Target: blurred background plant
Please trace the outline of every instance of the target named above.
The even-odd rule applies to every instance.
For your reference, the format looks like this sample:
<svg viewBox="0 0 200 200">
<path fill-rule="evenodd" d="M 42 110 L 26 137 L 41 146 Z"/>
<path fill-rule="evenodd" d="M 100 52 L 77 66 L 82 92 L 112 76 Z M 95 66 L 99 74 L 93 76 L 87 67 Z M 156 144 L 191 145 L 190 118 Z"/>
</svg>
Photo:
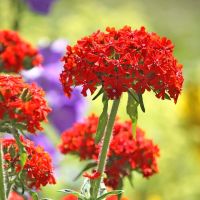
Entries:
<svg viewBox="0 0 200 200">
<path fill-rule="evenodd" d="M 139 123 L 147 133 L 148 137 L 153 139 L 159 146 L 161 150 L 161 156 L 159 162 L 159 174 L 146 181 L 138 175 L 134 174 L 134 186 L 132 189 L 127 183 L 125 189 L 125 194 L 132 200 L 199 200 L 200 196 L 200 192 L 199 188 L 200 182 L 200 118 L 199 110 L 200 98 L 200 85 L 199 81 L 200 63 L 199 49 L 200 45 L 199 39 L 200 31 L 199 21 L 200 15 L 200 1 L 190 0 L 180 0 L 174 1 L 154 0 L 150 1 L 146 0 L 128 0 L 124 1 L 120 0 L 111 0 L 107 1 L 89 0 L 82 1 L 78 0 L 71 1 L 67 0 L 11 0 L 7 1 L 0 1 L 0 29 L 16 29 L 28 40 L 37 45 L 41 38 L 51 41 L 55 41 L 59 38 L 63 38 L 72 44 L 78 39 L 99 29 L 105 30 L 105 26 L 114 26 L 119 28 L 127 24 L 134 28 L 138 28 L 143 25 L 150 31 L 156 32 L 160 35 L 164 35 L 171 39 L 175 45 L 175 55 L 184 66 L 185 85 L 177 107 L 171 102 L 159 101 L 155 101 L 153 94 L 145 94 L 144 99 L 147 112 L 144 114 L 140 112 Z M 57 173 L 59 185 L 55 186 L 59 189 L 67 187 L 79 188 L 83 180 L 74 182 L 73 180 L 77 175 L 82 164 L 76 158 L 71 156 L 66 159 L 61 156 L 59 170 Z M 100 101 L 92 102 L 91 98 L 88 98 L 89 111 L 84 113 L 78 120 L 92 112 L 99 113 L 100 109 Z M 49 186 L 43 190 L 42 196 L 58 199 L 60 196 L 53 187 Z M 123 105 L 121 105 L 119 115 L 122 120 L 127 119 Z M 53 126 L 46 128 L 48 134 L 54 135 L 56 127 L 51 120 Z M 54 80 L 54 74 L 44 70 L 50 80 Z M 68 100 L 59 100 L 60 105 Z M 54 66 L 56 72 L 56 63 L 49 63 Z M 66 116 L 66 125 L 68 122 L 68 117 Z M 48 3 L 43 7 L 42 3 Z M 59 46 L 65 49 L 60 43 Z M 52 138 L 50 141 L 56 142 Z"/>
</svg>

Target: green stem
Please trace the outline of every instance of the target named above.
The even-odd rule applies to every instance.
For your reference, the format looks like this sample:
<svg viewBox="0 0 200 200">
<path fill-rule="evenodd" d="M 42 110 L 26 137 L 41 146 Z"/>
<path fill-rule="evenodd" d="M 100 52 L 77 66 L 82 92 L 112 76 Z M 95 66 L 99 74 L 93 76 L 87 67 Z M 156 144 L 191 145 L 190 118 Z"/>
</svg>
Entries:
<svg viewBox="0 0 200 200">
<path fill-rule="evenodd" d="M 4 168 L 3 164 L 4 166 L 3 154 L 3 150 L 2 141 L 0 141 L 0 199 L 2 200 L 6 200 L 6 190 L 5 177 Z"/>
<path fill-rule="evenodd" d="M 113 103 L 110 114 L 108 121 L 108 122 L 104 138 L 103 137 L 103 142 L 102 147 L 99 158 L 99 162 L 98 165 L 97 170 L 101 175 L 101 177 L 94 181 L 94 184 L 92 184 L 92 192 L 91 197 L 92 195 L 92 200 L 96 200 L 98 196 L 98 193 L 102 177 L 102 175 L 104 171 L 106 164 L 107 155 L 109 148 L 110 140 L 111 142 L 112 131 L 114 124 L 115 119 L 118 109 L 120 101 L 120 99 L 117 99 L 113 101 Z"/>
<path fill-rule="evenodd" d="M 20 1 L 22 0 L 11 0 L 12 7 L 16 10 L 14 10 L 14 15 L 13 20 L 12 29 L 16 31 L 19 31 L 21 26 L 22 14 L 23 14 L 24 6 L 22 2 Z"/>
</svg>

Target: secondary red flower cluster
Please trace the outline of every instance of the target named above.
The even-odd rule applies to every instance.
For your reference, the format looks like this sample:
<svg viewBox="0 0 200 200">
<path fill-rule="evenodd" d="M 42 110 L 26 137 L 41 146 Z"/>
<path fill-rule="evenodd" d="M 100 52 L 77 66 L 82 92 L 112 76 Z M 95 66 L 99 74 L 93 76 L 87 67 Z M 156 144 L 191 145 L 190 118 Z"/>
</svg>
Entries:
<svg viewBox="0 0 200 200">
<path fill-rule="evenodd" d="M 63 59 L 65 63 L 60 79 L 65 92 L 70 97 L 73 86 L 83 85 L 82 93 L 85 97 L 89 89 L 93 94 L 97 87 L 98 86 L 102 86 L 108 97 L 111 99 L 119 98 L 123 92 L 127 92 L 128 88 L 132 88 L 136 93 L 141 94 L 148 90 L 148 91 L 153 90 L 158 98 L 165 99 L 168 95 L 176 102 L 181 91 L 183 81 L 182 70 L 182 65 L 177 62 L 173 55 L 173 50 L 174 46 L 170 40 L 164 37 L 160 37 L 155 33 L 150 33 L 146 32 L 144 26 L 139 30 L 131 30 L 131 27 L 125 26 L 124 28 L 117 30 L 114 28 L 107 28 L 105 33 L 98 31 L 89 36 L 77 41 L 77 44 L 73 46 L 67 46 L 67 52 Z"/>
<path fill-rule="evenodd" d="M 34 134 L 36 130 L 42 130 L 40 123 L 46 120 L 47 114 L 52 110 L 48 106 L 46 101 L 44 98 L 44 91 L 40 88 L 33 84 L 29 84 L 25 83 L 20 76 L 8 75 L 4 74 L 0 74 L 0 120 L 5 123 L 0 125 L 5 127 L 11 124 L 16 128 L 26 130 Z"/>
<path fill-rule="evenodd" d="M 43 148 L 39 146 L 34 146 L 33 142 L 27 139 L 24 139 L 21 135 L 20 139 L 24 146 L 27 153 L 27 159 L 20 176 L 20 182 L 24 184 L 26 186 L 31 189 L 40 189 L 42 185 L 43 186 L 47 185 L 48 184 L 56 184 L 55 179 L 53 175 L 53 171 L 52 162 L 50 155 L 46 152 L 45 152 Z M 21 168 L 20 162 L 19 149 L 14 139 L 2 139 L 0 142 L 3 142 L 3 148 L 5 164 L 5 169 L 9 171 L 10 169 L 16 175 L 20 172 Z"/>
<path fill-rule="evenodd" d="M 9 196 L 8 200 L 24 200 L 24 198 L 20 195 L 17 193 L 13 191 L 9 194 Z"/>
<path fill-rule="evenodd" d="M 18 34 L 18 33 L 13 31 L 7 30 L 2 30 L 4 31 L 0 31 L 0 70 L 4 72 L 15 72 L 17 73 L 23 69 L 29 69 L 41 63 L 42 59 L 41 55 L 39 55 L 37 50 L 31 46 L 28 42 L 24 41 Z"/>
<path fill-rule="evenodd" d="M 78 197 L 74 196 L 76 195 L 71 194 L 69 195 L 68 195 L 62 198 L 62 200 L 78 200 Z M 107 197 L 106 200 L 118 200 L 118 197 L 113 195 L 114 196 Z M 128 200 L 128 198 L 124 197 L 122 197 L 121 200 Z"/>
<path fill-rule="evenodd" d="M 132 125 L 131 121 L 127 121 L 122 123 L 117 120 L 115 123 L 113 131 L 113 138 L 111 142 L 110 147 L 105 173 L 107 174 L 107 178 L 105 178 L 105 184 L 115 189 L 117 188 L 120 182 L 125 176 L 129 176 L 133 170 L 143 174 L 144 177 L 148 177 L 158 172 L 157 159 L 159 155 L 159 150 L 158 146 L 153 144 L 152 140 L 146 139 L 143 131 L 139 128 L 137 128 L 135 139 L 132 134 Z M 98 117 L 92 115 L 82 123 L 77 123 L 71 128 L 67 130 L 61 135 L 62 141 L 61 145 L 59 146 L 60 150 L 63 154 L 74 154 L 79 156 L 81 160 L 89 160 L 93 159 L 98 162 L 98 157 L 100 149 L 100 146 L 95 144 L 94 138 L 97 129 L 98 121 Z"/>
</svg>

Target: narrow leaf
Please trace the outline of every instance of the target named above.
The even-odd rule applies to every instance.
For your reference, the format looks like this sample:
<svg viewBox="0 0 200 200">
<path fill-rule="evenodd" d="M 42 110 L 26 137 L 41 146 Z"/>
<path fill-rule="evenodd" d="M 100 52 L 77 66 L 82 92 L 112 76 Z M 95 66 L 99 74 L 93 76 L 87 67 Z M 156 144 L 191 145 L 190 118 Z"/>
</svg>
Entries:
<svg viewBox="0 0 200 200">
<path fill-rule="evenodd" d="M 128 89 L 128 92 L 132 97 L 135 101 L 139 103 L 139 101 L 138 97 L 132 89 Z"/>
<path fill-rule="evenodd" d="M 26 162 L 27 156 L 27 154 L 23 144 L 21 142 L 19 138 L 19 137 L 18 133 L 14 133 L 14 137 L 17 143 L 19 149 L 20 157 L 21 170 L 22 170 Z"/>
<path fill-rule="evenodd" d="M 142 94 L 138 94 L 139 103 L 142 111 L 145 112 L 145 109 L 143 99 Z"/>
<path fill-rule="evenodd" d="M 76 196 L 80 199 L 84 199 L 84 196 L 78 192 L 74 190 L 68 189 L 61 189 L 63 190 L 59 190 L 59 192 L 67 193 L 68 194 L 72 194 Z"/>
<path fill-rule="evenodd" d="M 104 131 L 106 127 L 108 119 L 108 112 L 107 114 L 108 106 L 108 99 L 107 99 L 103 101 L 104 107 L 103 106 L 103 111 L 100 116 L 99 119 L 97 130 L 95 139 L 95 143 L 98 144 L 101 140 L 104 134 Z"/>
<path fill-rule="evenodd" d="M 132 172 L 128 177 L 129 182 L 132 188 L 133 186 L 134 188 L 133 181 L 133 177 Z"/>
<path fill-rule="evenodd" d="M 93 100 L 97 99 L 104 91 L 102 87 L 99 91 L 92 99 Z"/>
<path fill-rule="evenodd" d="M 133 135 L 134 134 L 136 133 L 136 128 L 138 116 L 138 112 L 137 109 L 138 105 L 139 105 L 137 101 L 136 102 L 128 92 L 128 97 L 127 108 L 126 106 L 127 113 L 129 116 L 132 122 Z"/>
<path fill-rule="evenodd" d="M 103 200 L 105 197 L 109 197 L 110 196 L 122 194 L 124 191 L 122 190 L 112 190 L 114 191 L 108 192 L 97 198 L 97 200 Z"/>
<path fill-rule="evenodd" d="M 25 152 L 21 153 L 20 154 L 20 164 L 23 169 L 24 164 L 25 165 L 27 158 L 27 153 Z"/>
<path fill-rule="evenodd" d="M 87 164 L 80 172 L 75 178 L 74 181 L 75 181 L 81 176 L 83 172 L 96 166 L 98 164 L 95 162 L 91 162 Z"/>
<path fill-rule="evenodd" d="M 30 191 L 30 194 L 33 200 L 39 200 L 38 194 L 36 192 L 32 191 Z"/>
</svg>

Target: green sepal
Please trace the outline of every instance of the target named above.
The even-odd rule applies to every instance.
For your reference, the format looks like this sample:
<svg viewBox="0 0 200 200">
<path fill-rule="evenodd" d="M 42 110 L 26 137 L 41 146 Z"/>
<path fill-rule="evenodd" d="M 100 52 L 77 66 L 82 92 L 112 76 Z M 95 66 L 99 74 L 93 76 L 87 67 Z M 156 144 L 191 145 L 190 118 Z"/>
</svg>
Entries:
<svg viewBox="0 0 200 200">
<path fill-rule="evenodd" d="M 30 194 L 33 199 L 34 200 L 39 200 L 38 194 L 37 193 L 33 191 L 29 191 Z"/>
<path fill-rule="evenodd" d="M 59 192 L 67 193 L 68 194 L 72 194 L 78 197 L 79 199 L 84 200 L 85 198 L 83 195 L 78 192 L 74 190 L 68 189 L 61 189 L 63 190 L 59 190 Z"/>
<path fill-rule="evenodd" d="M 25 69 L 27 69 L 27 70 L 32 68 L 33 67 L 32 64 L 32 58 L 28 56 L 26 56 L 23 61 L 23 67 L 24 65 Z"/>
<path fill-rule="evenodd" d="M 23 90 L 20 96 L 23 101 L 26 101 L 26 98 L 28 94 L 29 90 L 30 89 L 27 88 L 23 89 Z"/>
<path fill-rule="evenodd" d="M 137 108 L 139 104 L 133 97 L 132 99 L 132 97 L 128 92 L 128 97 L 127 108 L 126 106 L 127 113 L 129 116 L 132 122 L 133 135 L 134 134 L 136 133 L 136 128 L 138 116 L 138 113 Z"/>
<path fill-rule="evenodd" d="M 104 134 L 105 129 L 107 124 L 108 118 L 108 112 L 107 114 L 108 108 L 108 99 L 104 97 L 103 98 L 103 111 L 100 116 L 99 119 L 97 130 L 95 138 L 95 143 L 98 144 L 101 140 Z"/>
<path fill-rule="evenodd" d="M 138 94 L 138 98 L 141 110 L 144 112 L 145 112 L 145 108 L 143 100 L 142 94 Z"/>
<path fill-rule="evenodd" d="M 4 101 L 4 98 L 1 92 L 0 93 L 0 101 Z"/>
<path fill-rule="evenodd" d="M 110 192 L 108 192 L 97 198 L 97 200 L 102 200 L 109 196 L 118 195 L 122 194 L 124 191 L 122 190 L 114 190 Z"/>
<path fill-rule="evenodd" d="M 97 166 L 97 163 L 95 162 L 91 162 L 87 164 L 80 172 L 74 179 L 75 182 L 80 176 L 81 176 L 83 172 L 96 166 Z"/>
<path fill-rule="evenodd" d="M 165 96 L 164 94 L 165 99 L 170 100 L 171 100 L 171 99 L 169 95 L 165 93 Z"/>
</svg>

